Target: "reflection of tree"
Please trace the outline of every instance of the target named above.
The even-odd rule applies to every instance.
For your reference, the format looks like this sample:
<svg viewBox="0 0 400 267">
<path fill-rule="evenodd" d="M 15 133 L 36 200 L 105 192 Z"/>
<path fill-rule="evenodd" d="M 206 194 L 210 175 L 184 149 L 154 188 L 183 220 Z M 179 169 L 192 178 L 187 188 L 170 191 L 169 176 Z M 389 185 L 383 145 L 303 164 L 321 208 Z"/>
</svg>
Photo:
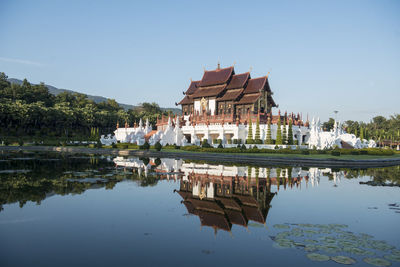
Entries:
<svg viewBox="0 0 400 267">
<path fill-rule="evenodd" d="M 379 182 L 383 183 L 387 182 L 395 184 L 400 184 L 400 166 L 394 166 L 392 167 L 377 168 L 363 169 L 340 169 L 345 173 L 345 177 L 349 179 L 362 177 L 365 176 L 370 176 L 374 182 Z"/>
<path fill-rule="evenodd" d="M 113 189 L 118 182 L 126 179 L 133 180 L 137 180 L 140 186 L 146 186 L 155 185 L 158 180 L 156 176 L 140 177 L 134 172 L 120 169 L 116 169 L 113 163 L 101 157 L 87 156 L 67 156 L 60 154 L 51 153 L 45 154 L 32 154 L 13 153 L 15 154 L 2 155 L 0 159 L 13 158 L 15 160 L 4 161 L 0 166 L 0 182 L 0 212 L 4 204 L 19 203 L 20 208 L 30 201 L 39 204 L 48 197 L 54 195 L 82 194 L 88 189 L 100 188 Z M 111 172 L 112 176 L 108 176 Z"/>
</svg>

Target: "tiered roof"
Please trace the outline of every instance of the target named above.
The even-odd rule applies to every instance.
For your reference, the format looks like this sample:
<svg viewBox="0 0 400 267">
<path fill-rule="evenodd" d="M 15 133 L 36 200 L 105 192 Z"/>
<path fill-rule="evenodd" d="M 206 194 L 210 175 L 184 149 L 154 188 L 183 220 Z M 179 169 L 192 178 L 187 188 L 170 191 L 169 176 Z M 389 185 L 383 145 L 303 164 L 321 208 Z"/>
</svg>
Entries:
<svg viewBox="0 0 400 267">
<path fill-rule="evenodd" d="M 199 81 L 191 81 L 189 87 L 185 93 L 185 97 L 178 104 L 184 105 L 193 103 L 195 98 L 210 97 L 215 96 L 218 101 L 235 101 L 236 104 L 242 104 L 255 103 L 261 95 L 261 93 L 264 88 L 269 92 L 271 92 L 268 82 L 268 77 L 266 76 L 252 79 L 249 72 L 235 75 L 234 66 L 222 69 L 218 67 L 217 70 L 205 71 L 201 80 Z M 275 107 L 276 106 L 270 94 L 268 97 Z"/>
</svg>

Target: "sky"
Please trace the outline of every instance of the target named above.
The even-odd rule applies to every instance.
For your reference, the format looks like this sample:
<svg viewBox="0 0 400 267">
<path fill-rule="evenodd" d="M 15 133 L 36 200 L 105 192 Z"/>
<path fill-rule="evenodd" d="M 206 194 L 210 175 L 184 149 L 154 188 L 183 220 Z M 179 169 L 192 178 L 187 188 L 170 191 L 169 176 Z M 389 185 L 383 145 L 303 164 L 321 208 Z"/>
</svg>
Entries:
<svg viewBox="0 0 400 267">
<path fill-rule="evenodd" d="M 219 61 L 222 67 L 235 66 L 235 73 L 250 71 L 253 78 L 269 74 L 269 82 L 279 108 L 273 111 L 302 113 L 303 117 L 320 117 L 322 121 L 335 116 L 333 111 L 338 110 L 337 119 L 342 120 L 370 121 L 376 115 L 387 116 L 400 113 L 400 1 L 353 1 L 180 1 L 36 1 L 0 0 L 0 72 L 5 72 L 10 78 L 27 79 L 33 83 L 43 82 L 47 84 L 88 94 L 105 96 L 127 104 L 136 104 L 144 102 L 155 102 L 164 107 L 175 107 L 175 102 L 179 102 L 190 83 L 190 79 L 200 80 L 205 70 L 215 69 Z"/>
</svg>

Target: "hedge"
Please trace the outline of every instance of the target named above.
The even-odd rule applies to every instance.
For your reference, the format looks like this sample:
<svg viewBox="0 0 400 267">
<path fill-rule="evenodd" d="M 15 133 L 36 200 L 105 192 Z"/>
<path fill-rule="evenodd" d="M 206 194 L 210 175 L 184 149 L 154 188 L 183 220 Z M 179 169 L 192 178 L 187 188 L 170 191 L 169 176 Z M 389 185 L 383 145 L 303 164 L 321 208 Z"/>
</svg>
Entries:
<svg viewBox="0 0 400 267">
<path fill-rule="evenodd" d="M 366 155 L 385 156 L 389 156 L 394 155 L 394 151 L 390 150 L 387 150 L 371 148 L 361 150 L 355 149 L 346 149 L 324 150 L 320 150 L 296 149 L 294 150 L 289 148 L 277 149 L 259 149 L 256 147 L 245 149 L 244 145 L 240 146 L 239 144 L 238 147 L 230 148 L 219 148 L 207 147 L 189 146 L 181 147 L 182 150 L 189 151 L 203 152 L 226 153 L 259 153 L 282 154 L 301 154 L 305 155 L 316 154 L 325 154 L 329 153 L 334 156 L 347 155 Z"/>
</svg>

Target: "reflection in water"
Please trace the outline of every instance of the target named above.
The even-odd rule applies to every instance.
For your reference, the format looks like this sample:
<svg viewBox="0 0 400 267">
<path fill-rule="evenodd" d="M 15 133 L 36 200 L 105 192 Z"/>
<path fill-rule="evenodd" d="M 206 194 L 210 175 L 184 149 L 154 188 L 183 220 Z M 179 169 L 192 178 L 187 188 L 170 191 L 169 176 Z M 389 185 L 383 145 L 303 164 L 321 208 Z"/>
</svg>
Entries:
<svg viewBox="0 0 400 267">
<path fill-rule="evenodd" d="M 206 212 L 210 213 L 222 223 L 215 228 L 230 230 L 232 224 L 247 226 L 249 220 L 265 223 L 270 203 L 277 191 L 288 188 L 300 188 L 304 186 L 318 186 L 322 176 L 327 176 L 335 186 L 344 178 L 356 178 L 360 176 L 371 175 L 373 181 L 380 185 L 388 181 L 392 184 L 399 184 L 400 166 L 385 168 L 361 170 L 348 169 L 310 168 L 290 167 L 278 168 L 243 166 L 231 166 L 215 164 L 200 163 L 178 159 L 171 159 L 123 157 L 97 156 L 70 156 L 54 153 L 12 153 L 0 155 L 0 211 L 4 204 L 19 202 L 20 207 L 24 206 L 26 202 L 32 201 L 38 204 L 46 198 L 55 195 L 81 194 L 89 189 L 103 188 L 112 189 L 116 183 L 125 180 L 135 181 L 141 186 L 155 186 L 159 180 L 180 180 L 179 193 L 182 197 L 182 202 L 187 208 L 189 213 L 198 215 L 203 224 L 207 225 Z M 201 207 L 206 204 L 210 207 Z"/>
<path fill-rule="evenodd" d="M 115 202 L 102 198 L 99 205 L 99 196 L 107 195 L 97 190 L 96 194 L 88 194 L 83 203 L 108 207 L 99 211 L 91 205 L 85 208 L 91 211 L 88 216 L 80 214 L 80 202 L 70 206 L 70 213 L 76 212 L 71 220 L 78 221 L 81 228 L 90 234 L 81 240 L 86 242 L 94 236 L 99 237 L 107 235 L 109 239 L 103 239 L 104 243 L 110 243 L 119 248 L 121 240 L 127 240 L 124 247 L 134 247 L 138 252 L 146 242 L 160 242 L 159 235 L 158 212 L 149 213 L 157 208 L 157 201 L 168 200 L 172 195 L 179 201 L 166 203 L 160 209 L 168 208 L 162 216 L 168 216 L 168 223 L 175 225 L 179 232 L 169 230 L 162 233 L 168 237 L 168 244 L 176 240 L 175 247 L 188 241 L 180 232 L 193 230 L 192 220 L 182 220 L 182 213 L 196 216 L 200 221 L 201 226 L 209 227 L 216 233 L 220 230 L 236 233 L 233 225 L 244 227 L 259 226 L 253 232 L 261 233 L 252 241 L 252 250 L 262 247 L 267 242 L 276 248 L 299 249 L 303 257 L 318 261 L 327 260 L 345 264 L 357 262 L 361 264 L 395 264 L 399 259 L 399 250 L 390 244 L 376 240 L 372 236 L 350 232 L 352 227 L 362 232 L 352 221 L 359 216 L 366 216 L 364 222 L 371 233 L 379 237 L 379 232 L 370 229 L 385 228 L 400 209 L 398 199 L 389 197 L 385 203 L 379 200 L 387 192 L 396 192 L 397 188 L 375 188 L 344 180 L 361 177 L 363 181 L 374 181 L 378 185 L 399 184 L 400 167 L 360 170 L 319 168 L 234 166 L 177 159 L 139 158 L 131 157 L 75 156 L 50 153 L 44 154 L 28 153 L 0 154 L 0 205 L 11 212 L 2 212 L 2 229 L 18 223 L 29 222 L 34 218 L 13 216 L 13 207 L 6 208 L 6 204 L 17 203 L 22 207 L 29 201 L 38 203 L 53 195 L 81 194 L 90 189 L 115 189 L 106 194 L 116 198 Z M 313 206 L 311 214 L 308 207 L 294 207 L 290 204 L 300 195 L 304 197 L 319 197 L 323 194 L 319 207 Z M 231 251 L 230 240 L 211 251 L 208 236 L 204 234 L 201 253 L 213 257 L 214 251 Z M 161 179 L 166 182 L 153 190 L 158 196 L 136 187 L 122 186 L 114 188 L 120 181 L 128 181 L 142 187 L 155 186 Z M 362 210 L 357 208 L 372 197 L 368 192 L 380 192 L 380 197 L 375 196 L 373 210 Z M 350 226 L 334 224 L 309 224 L 309 222 L 328 223 L 332 212 L 340 223 L 346 223 Z M 33 222 L 34 227 L 42 227 L 44 233 L 51 229 L 42 218 L 40 222 Z M 336 201 L 340 189 L 344 198 L 340 205 L 329 205 Z M 39 210 L 44 214 L 54 214 L 49 204 Z M 128 225 L 130 230 L 121 232 L 109 227 L 115 223 L 122 229 Z M 278 224 L 294 217 L 303 223 Z M 349 189 L 362 188 L 355 199 Z M 224 242 L 225 235 L 220 233 L 218 242 Z M 303 189 L 315 187 L 319 190 L 309 190 L 305 195 Z M 265 223 L 275 224 L 267 229 L 263 229 Z M 26 240 L 25 236 L 18 238 L 20 245 Z M 247 240 L 238 238 L 236 242 L 243 242 L 245 248 Z M 378 210 L 379 203 L 385 207 L 387 211 Z M 140 242 L 136 239 L 143 235 L 147 237 Z M 69 228 L 61 234 L 70 236 Z M 98 229 L 110 229 L 100 234 Z M 33 211 L 26 207 L 26 215 Z M 279 253 L 278 249 L 265 253 Z M 14 238 L 19 231 L 9 234 Z M 133 209 L 136 215 L 129 217 Z M 109 222 L 108 214 L 114 215 Z M 347 207 L 353 200 L 355 205 Z M 63 220 L 69 221 L 69 214 Z M 129 231 L 132 238 L 126 238 Z M 47 221 L 51 226 L 55 221 Z M 376 209 L 381 212 L 377 217 Z M 32 237 L 36 237 L 33 230 Z"/>
</svg>

